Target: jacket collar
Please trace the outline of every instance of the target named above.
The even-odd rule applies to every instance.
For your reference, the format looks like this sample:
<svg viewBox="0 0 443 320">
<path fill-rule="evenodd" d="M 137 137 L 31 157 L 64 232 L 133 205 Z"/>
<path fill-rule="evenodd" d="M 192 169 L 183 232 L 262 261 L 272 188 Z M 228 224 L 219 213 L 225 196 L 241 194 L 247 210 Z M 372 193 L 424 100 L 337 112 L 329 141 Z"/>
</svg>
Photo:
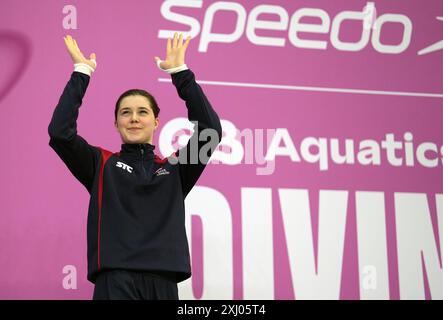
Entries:
<svg viewBox="0 0 443 320">
<path fill-rule="evenodd" d="M 154 153 L 155 146 L 149 143 L 138 143 L 132 144 L 128 143 L 124 143 L 122 144 L 121 145 L 121 149 L 120 153 L 123 154 L 139 156 L 150 158 L 154 158 L 155 154 Z"/>
</svg>

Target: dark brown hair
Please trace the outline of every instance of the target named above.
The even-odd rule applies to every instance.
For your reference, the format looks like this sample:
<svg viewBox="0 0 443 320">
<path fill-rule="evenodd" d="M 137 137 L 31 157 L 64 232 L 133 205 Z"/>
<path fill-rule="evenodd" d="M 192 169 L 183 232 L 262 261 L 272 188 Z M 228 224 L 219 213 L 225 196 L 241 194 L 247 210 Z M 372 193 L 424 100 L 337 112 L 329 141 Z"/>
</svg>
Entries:
<svg viewBox="0 0 443 320">
<path fill-rule="evenodd" d="M 121 102 L 125 97 L 130 96 L 137 96 L 137 95 L 145 97 L 149 102 L 150 107 L 151 107 L 154 114 L 155 118 L 157 118 L 160 112 L 160 109 L 154 97 L 148 92 L 144 90 L 140 89 L 130 89 L 121 94 L 116 103 L 115 110 L 115 120 L 117 120 L 117 115 L 120 105 Z"/>
</svg>

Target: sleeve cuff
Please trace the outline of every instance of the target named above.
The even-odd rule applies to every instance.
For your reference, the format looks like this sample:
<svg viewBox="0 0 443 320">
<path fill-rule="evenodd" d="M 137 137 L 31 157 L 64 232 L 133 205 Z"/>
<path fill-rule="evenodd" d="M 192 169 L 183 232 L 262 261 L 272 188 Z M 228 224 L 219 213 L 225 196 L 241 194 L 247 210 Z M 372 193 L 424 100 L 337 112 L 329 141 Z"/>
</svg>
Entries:
<svg viewBox="0 0 443 320">
<path fill-rule="evenodd" d="M 78 63 L 74 64 L 74 71 L 80 72 L 85 74 L 91 76 L 94 71 L 95 71 L 92 67 L 85 63 Z"/>
<path fill-rule="evenodd" d="M 188 70 L 189 69 L 186 64 L 184 64 L 181 66 L 173 68 L 167 69 L 162 69 L 160 66 L 160 62 L 161 64 L 162 60 L 158 60 L 157 63 L 158 68 L 163 71 L 169 74 L 172 74 L 177 73 L 184 70 Z"/>
</svg>

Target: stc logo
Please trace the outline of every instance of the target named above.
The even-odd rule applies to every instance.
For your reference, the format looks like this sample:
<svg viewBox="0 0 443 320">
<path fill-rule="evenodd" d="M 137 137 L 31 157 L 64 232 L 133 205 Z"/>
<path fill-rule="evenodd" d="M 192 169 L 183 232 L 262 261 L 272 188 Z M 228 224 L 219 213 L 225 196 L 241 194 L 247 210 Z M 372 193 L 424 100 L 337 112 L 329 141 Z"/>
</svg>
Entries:
<svg viewBox="0 0 443 320">
<path fill-rule="evenodd" d="M 257 35 L 256 30 L 270 30 L 287 32 L 287 37 L 290 43 L 297 48 L 325 50 L 328 46 L 328 41 L 310 39 L 305 33 L 320 34 L 329 34 L 330 43 L 336 50 L 355 52 L 361 51 L 370 43 L 377 52 L 384 54 L 399 54 L 405 51 L 410 45 L 413 28 L 412 22 L 408 16 L 402 14 L 388 13 L 381 14 L 377 18 L 374 3 L 370 2 L 360 11 L 341 11 L 332 19 L 325 10 L 317 8 L 301 8 L 295 11 L 291 17 L 283 6 L 265 4 L 256 6 L 248 13 L 241 3 L 221 1 L 215 2 L 208 6 L 204 14 L 203 25 L 194 17 L 172 11 L 173 8 L 202 8 L 203 0 L 165 0 L 161 6 L 161 14 L 167 20 L 188 26 L 183 30 L 159 30 L 158 37 L 164 39 L 172 37 L 174 32 L 178 31 L 196 38 L 200 33 L 199 52 L 207 52 L 210 43 L 233 43 L 239 40 L 245 32 L 248 40 L 255 45 L 282 47 L 286 45 L 287 39 L 282 37 L 267 37 Z M 213 32 L 214 18 L 217 12 L 228 11 L 236 13 L 236 22 L 232 33 L 219 33 Z M 358 42 L 346 42 L 339 39 L 339 33 L 345 20 L 360 20 L 363 24 L 362 33 Z M 402 28 L 402 34 L 397 40 L 396 44 L 383 44 L 380 39 L 385 23 L 392 23 L 399 24 Z M 443 39 L 418 51 L 417 55 L 423 55 L 443 49 Z M 271 14 L 277 16 L 278 20 L 267 21 L 258 19 L 261 14 Z M 303 17 L 312 17 L 320 19 L 320 23 L 301 23 Z M 302 39 L 299 35 L 300 31 L 305 34 Z M 435 17 L 442 22 L 443 17 Z"/>
<path fill-rule="evenodd" d="M 131 173 L 133 172 L 133 168 L 130 166 L 126 164 L 119 161 L 116 163 L 116 167 L 122 168 L 124 170 L 129 171 L 127 172 Z"/>
</svg>

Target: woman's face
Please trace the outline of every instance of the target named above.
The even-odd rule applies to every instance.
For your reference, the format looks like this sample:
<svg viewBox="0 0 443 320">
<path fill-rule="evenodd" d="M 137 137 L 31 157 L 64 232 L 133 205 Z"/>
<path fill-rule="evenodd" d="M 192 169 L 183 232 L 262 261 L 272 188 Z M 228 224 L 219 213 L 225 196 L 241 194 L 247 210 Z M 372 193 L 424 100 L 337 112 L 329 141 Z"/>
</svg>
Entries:
<svg viewBox="0 0 443 320">
<path fill-rule="evenodd" d="M 131 96 L 126 97 L 121 100 L 118 112 L 117 113 L 117 119 L 115 123 L 116 128 L 120 134 L 121 138 L 124 143 L 148 143 L 152 144 L 153 136 L 155 129 L 158 127 L 159 121 L 155 116 L 150 105 L 149 101 L 146 97 L 139 95 Z"/>
</svg>

